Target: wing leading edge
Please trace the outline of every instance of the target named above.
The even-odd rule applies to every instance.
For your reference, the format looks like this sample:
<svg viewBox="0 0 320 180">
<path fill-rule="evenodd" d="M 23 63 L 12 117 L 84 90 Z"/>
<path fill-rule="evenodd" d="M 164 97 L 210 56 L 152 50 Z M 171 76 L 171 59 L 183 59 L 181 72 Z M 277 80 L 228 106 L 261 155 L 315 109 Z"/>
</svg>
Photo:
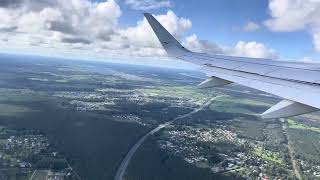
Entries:
<svg viewBox="0 0 320 180">
<path fill-rule="evenodd" d="M 320 65 L 316 63 L 307 63 L 283 61 L 276 61 L 268 59 L 263 59 L 238 57 L 219 55 L 212 55 L 192 52 L 183 47 L 150 13 L 144 13 L 145 16 L 159 40 L 169 56 L 189 62 L 194 64 L 201 65 L 209 77 L 207 80 L 198 85 L 201 88 L 207 88 L 226 85 L 232 82 L 282 97 L 284 100 L 275 105 L 261 115 L 264 118 L 275 118 L 295 116 L 316 111 L 320 109 Z"/>
</svg>

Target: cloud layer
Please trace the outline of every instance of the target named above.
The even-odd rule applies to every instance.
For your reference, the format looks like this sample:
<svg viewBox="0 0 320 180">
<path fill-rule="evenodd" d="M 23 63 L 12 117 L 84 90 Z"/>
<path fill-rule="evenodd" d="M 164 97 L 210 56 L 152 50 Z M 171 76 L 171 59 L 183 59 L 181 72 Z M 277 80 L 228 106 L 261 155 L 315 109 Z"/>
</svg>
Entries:
<svg viewBox="0 0 320 180">
<path fill-rule="evenodd" d="M 21 46 L 28 48 L 43 47 L 65 51 L 80 50 L 84 52 L 97 53 L 103 55 L 108 55 L 112 54 L 128 56 L 163 56 L 165 53 L 145 18 L 138 21 L 135 26 L 123 28 L 118 21 L 122 13 L 121 9 L 115 0 L 109 0 L 102 2 L 95 2 L 87 0 L 3 0 L 0 3 L 0 36 L 0 41 L 10 46 Z M 205 40 L 201 40 L 194 34 L 185 38 L 185 33 L 192 28 L 192 22 L 188 19 L 182 17 L 178 17 L 174 12 L 169 11 L 165 14 L 155 16 L 164 26 L 170 32 L 188 48 L 200 52 L 267 58 L 272 58 L 276 57 L 274 51 L 269 49 L 263 44 L 255 42 L 244 42 L 240 41 L 233 47 L 223 47 L 219 45 Z M 138 9 L 150 9 L 162 7 L 171 7 L 170 2 L 165 0 L 158 1 L 128 0 L 124 2 L 133 8 Z M 258 28 L 253 24 L 248 24 L 248 30 L 253 30 Z M 320 35 L 316 35 L 315 39 L 320 39 Z"/>
</svg>

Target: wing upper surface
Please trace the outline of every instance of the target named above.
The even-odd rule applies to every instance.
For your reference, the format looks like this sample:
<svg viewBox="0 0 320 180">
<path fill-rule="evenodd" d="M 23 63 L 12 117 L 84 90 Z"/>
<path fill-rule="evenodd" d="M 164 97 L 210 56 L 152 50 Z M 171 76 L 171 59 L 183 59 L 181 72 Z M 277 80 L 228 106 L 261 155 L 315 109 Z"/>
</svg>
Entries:
<svg viewBox="0 0 320 180">
<path fill-rule="evenodd" d="M 281 97 L 287 100 L 276 105 L 263 114 L 266 117 L 286 117 L 311 112 L 320 109 L 320 64 L 316 63 L 311 63 L 288 61 L 279 61 L 268 59 L 264 59 L 241 57 L 237 57 L 221 55 L 213 55 L 191 52 L 184 47 L 157 21 L 152 15 L 147 13 L 145 16 L 168 55 L 201 66 L 210 78 L 199 85 L 201 86 L 208 87 L 210 86 L 223 85 L 233 82 L 249 87 L 273 94 Z"/>
</svg>

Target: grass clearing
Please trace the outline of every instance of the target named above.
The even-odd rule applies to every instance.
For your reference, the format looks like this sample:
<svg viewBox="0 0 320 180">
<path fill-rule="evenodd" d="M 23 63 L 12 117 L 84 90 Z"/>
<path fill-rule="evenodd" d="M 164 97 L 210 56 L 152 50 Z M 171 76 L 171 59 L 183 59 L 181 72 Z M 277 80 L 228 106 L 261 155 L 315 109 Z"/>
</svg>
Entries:
<svg viewBox="0 0 320 180">
<path fill-rule="evenodd" d="M 241 98 L 237 98 L 229 96 L 223 96 L 218 98 L 217 98 L 213 104 L 211 106 L 210 104 L 210 109 L 221 112 L 241 113 L 244 114 L 257 114 L 257 112 L 258 110 L 260 114 L 261 109 L 266 109 L 271 105 L 266 103 L 249 99 Z"/>
<path fill-rule="evenodd" d="M 31 90 L 27 89 L 14 89 L 0 88 L 0 103 L 7 103 L 9 102 L 14 104 L 15 103 L 21 103 L 25 102 L 28 103 L 33 102 L 37 102 L 46 101 L 48 97 L 43 93 L 35 92 Z"/>
<path fill-rule="evenodd" d="M 282 165 L 284 165 L 283 160 L 281 158 L 279 153 L 278 152 L 274 152 L 266 150 L 261 147 L 259 147 L 254 149 L 254 154 L 255 154 L 261 158 L 265 160 L 269 161 Z"/>
<path fill-rule="evenodd" d="M 299 123 L 291 119 L 289 119 L 287 120 L 288 124 L 288 127 L 294 129 L 300 129 L 309 130 L 317 132 L 320 132 L 320 128 L 313 127 L 305 125 L 306 124 Z"/>
<path fill-rule="evenodd" d="M 33 110 L 27 107 L 18 105 L 4 104 L 0 104 L 0 116 L 11 117 L 18 117 L 24 114 L 29 112 L 33 112 Z"/>
<path fill-rule="evenodd" d="M 152 97 L 160 97 L 179 98 L 186 98 L 188 99 L 193 98 L 199 100 L 204 100 L 208 98 L 208 95 L 204 93 L 203 93 L 199 90 L 198 90 L 191 86 L 184 86 L 174 87 L 170 87 L 164 86 L 166 87 L 156 87 L 148 89 L 140 89 L 139 91 L 145 95 L 143 96 Z"/>
</svg>

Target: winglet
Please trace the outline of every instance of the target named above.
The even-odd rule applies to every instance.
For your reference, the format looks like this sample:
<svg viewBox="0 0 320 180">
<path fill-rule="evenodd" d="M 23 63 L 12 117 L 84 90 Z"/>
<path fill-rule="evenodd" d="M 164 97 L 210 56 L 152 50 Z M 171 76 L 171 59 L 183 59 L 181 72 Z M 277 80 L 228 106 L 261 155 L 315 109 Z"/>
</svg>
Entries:
<svg viewBox="0 0 320 180">
<path fill-rule="evenodd" d="M 177 57 L 182 55 L 189 51 L 178 42 L 162 25 L 149 13 L 144 13 L 144 15 L 155 33 L 161 44 L 169 56 Z"/>
</svg>

